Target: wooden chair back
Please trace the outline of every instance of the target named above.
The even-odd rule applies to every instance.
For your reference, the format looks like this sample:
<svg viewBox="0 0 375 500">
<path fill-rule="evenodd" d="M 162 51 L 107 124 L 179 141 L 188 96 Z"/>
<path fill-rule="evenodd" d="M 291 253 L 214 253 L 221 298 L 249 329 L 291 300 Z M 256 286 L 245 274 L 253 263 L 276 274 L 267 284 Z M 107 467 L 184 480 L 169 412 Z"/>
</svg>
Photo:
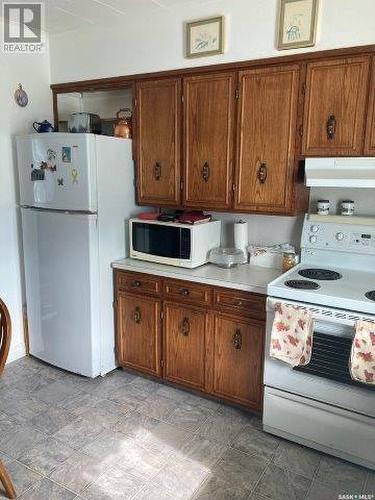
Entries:
<svg viewBox="0 0 375 500">
<path fill-rule="evenodd" d="M 6 360 L 8 356 L 10 346 L 11 334 L 11 322 L 9 313 L 7 308 L 4 302 L 0 298 L 0 377 L 3 372 Z M 3 485 L 8 498 L 12 499 L 16 499 L 16 492 L 10 476 L 4 465 L 0 459 L 0 481 Z"/>
<path fill-rule="evenodd" d="M 0 298 L 0 377 L 3 372 L 9 351 L 11 338 L 11 322 L 9 312 L 4 302 Z"/>
</svg>

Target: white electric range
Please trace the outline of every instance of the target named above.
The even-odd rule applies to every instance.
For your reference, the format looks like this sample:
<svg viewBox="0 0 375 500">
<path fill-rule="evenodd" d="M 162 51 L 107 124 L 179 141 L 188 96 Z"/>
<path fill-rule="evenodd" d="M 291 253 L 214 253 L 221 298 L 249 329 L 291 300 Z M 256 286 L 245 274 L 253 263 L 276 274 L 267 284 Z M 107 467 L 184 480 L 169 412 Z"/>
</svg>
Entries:
<svg viewBox="0 0 375 500">
<path fill-rule="evenodd" d="M 375 386 L 354 382 L 350 377 L 348 366 L 349 355 L 357 321 L 364 319 L 375 322 L 375 219 L 361 218 L 330 217 L 307 215 L 304 222 L 301 243 L 301 263 L 268 285 L 266 351 L 264 377 L 265 388 L 263 426 L 266 431 L 360 464 L 375 469 Z M 313 349 L 311 362 L 304 367 L 294 368 L 268 356 L 275 305 L 279 301 L 311 310 L 314 321 Z"/>
</svg>

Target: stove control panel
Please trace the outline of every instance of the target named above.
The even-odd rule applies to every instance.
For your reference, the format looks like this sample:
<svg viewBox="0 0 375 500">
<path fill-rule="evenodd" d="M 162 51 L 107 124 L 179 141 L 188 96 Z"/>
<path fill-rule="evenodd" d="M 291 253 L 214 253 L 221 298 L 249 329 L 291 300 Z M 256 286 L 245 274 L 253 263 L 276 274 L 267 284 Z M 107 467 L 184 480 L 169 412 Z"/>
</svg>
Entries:
<svg viewBox="0 0 375 500">
<path fill-rule="evenodd" d="M 301 247 L 307 249 L 315 249 L 351 252 L 366 254 L 375 255 L 375 225 L 360 225 L 350 221 L 350 223 L 338 223 L 330 221 L 310 221 L 308 214 L 305 219 L 302 236 Z"/>
<path fill-rule="evenodd" d="M 362 246 L 367 247 L 374 246 L 375 244 L 375 233 L 365 232 L 355 232 L 351 233 L 351 244 L 354 246 Z"/>
<path fill-rule="evenodd" d="M 338 232 L 337 234 L 336 232 L 336 238 L 339 242 L 340 241 L 344 240 L 345 236 L 346 235 L 342 232 Z"/>
</svg>

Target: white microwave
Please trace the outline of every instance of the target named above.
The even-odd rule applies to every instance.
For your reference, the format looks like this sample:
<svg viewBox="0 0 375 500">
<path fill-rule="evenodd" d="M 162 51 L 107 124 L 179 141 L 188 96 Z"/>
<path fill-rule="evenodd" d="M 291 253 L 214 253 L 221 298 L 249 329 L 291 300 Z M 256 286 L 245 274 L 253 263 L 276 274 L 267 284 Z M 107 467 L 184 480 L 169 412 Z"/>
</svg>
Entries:
<svg viewBox="0 0 375 500">
<path fill-rule="evenodd" d="M 211 249 L 220 246 L 221 232 L 221 221 L 211 221 L 193 225 L 170 222 L 154 221 L 150 221 L 138 219 L 129 219 L 130 257 L 136 259 L 188 268 L 195 268 L 208 262 L 208 256 Z"/>
</svg>

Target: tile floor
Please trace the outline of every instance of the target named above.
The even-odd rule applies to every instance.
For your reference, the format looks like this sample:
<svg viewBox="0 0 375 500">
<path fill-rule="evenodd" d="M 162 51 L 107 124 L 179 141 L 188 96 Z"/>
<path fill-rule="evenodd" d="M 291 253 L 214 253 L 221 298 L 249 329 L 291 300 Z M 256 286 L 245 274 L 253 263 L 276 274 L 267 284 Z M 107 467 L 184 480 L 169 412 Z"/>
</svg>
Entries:
<svg viewBox="0 0 375 500">
<path fill-rule="evenodd" d="M 73 499 L 104 500 L 110 499 L 163 500 L 193 499 L 206 500 L 304 500 L 336 500 L 343 494 L 375 494 L 375 473 L 263 433 L 258 417 L 198 396 L 119 370 L 103 378 L 90 380 L 61 371 L 30 358 L 24 358 L 8 365 L 0 381 L 0 457 L 6 464 L 21 500 L 69 500 Z M 0 487 L 0 499 L 6 498 Z"/>
</svg>

